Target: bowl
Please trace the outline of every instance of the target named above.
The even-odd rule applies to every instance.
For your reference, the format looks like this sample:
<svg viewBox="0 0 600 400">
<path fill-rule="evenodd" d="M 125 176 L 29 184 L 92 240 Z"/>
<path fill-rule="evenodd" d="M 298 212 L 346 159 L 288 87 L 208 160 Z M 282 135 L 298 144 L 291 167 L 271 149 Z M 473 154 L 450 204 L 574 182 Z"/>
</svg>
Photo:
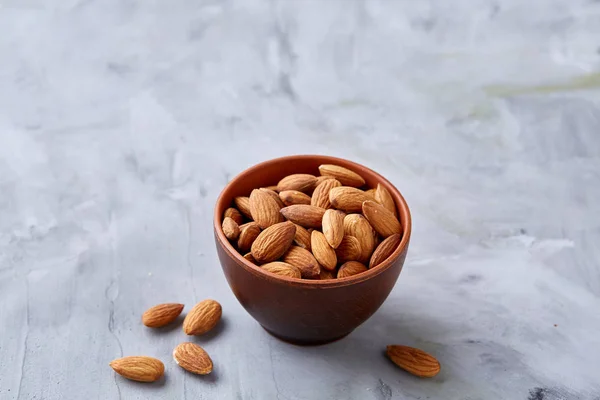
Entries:
<svg viewBox="0 0 600 400">
<path fill-rule="evenodd" d="M 393 288 L 402 269 L 408 249 L 411 232 L 411 217 L 409 207 L 397 188 L 381 175 L 366 167 L 348 160 L 322 155 L 295 155 L 270 160 L 248 168 L 230 181 L 219 195 L 214 212 L 214 233 L 217 251 L 224 274 L 232 291 L 245 310 L 266 330 L 275 337 L 291 343 L 307 345 L 328 343 L 346 336 L 363 323 L 378 310 Z M 221 227 L 223 214 L 237 196 L 248 196 L 252 189 L 274 185 L 285 176 L 296 173 L 308 173 L 318 175 L 318 166 L 322 164 L 336 164 L 356 172 L 364 178 L 368 187 L 375 187 L 379 182 L 390 192 L 396 204 L 403 232 L 400 245 L 387 260 L 363 273 L 345 278 L 328 280 L 302 280 L 275 275 L 244 259 L 223 234 Z"/>
</svg>

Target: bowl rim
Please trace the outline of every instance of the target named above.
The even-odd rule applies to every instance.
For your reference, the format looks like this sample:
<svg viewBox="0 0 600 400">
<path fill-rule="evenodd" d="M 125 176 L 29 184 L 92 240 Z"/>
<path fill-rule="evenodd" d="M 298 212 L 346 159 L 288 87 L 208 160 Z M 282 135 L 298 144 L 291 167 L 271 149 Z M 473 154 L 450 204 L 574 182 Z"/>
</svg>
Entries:
<svg viewBox="0 0 600 400">
<path fill-rule="evenodd" d="M 297 287 L 318 289 L 347 286 L 371 279 L 389 269 L 406 249 L 410 239 L 412 227 L 412 221 L 409 206 L 399 190 L 388 180 L 380 174 L 365 166 L 349 160 L 328 155 L 314 154 L 303 154 L 301 155 L 292 155 L 269 159 L 246 168 L 231 179 L 221 191 L 215 204 L 213 223 L 214 233 L 218 243 L 223 249 L 236 263 L 240 267 L 256 276 L 275 283 L 282 283 Z M 275 274 L 265 270 L 245 259 L 233 246 L 225 236 L 222 230 L 222 216 L 220 212 L 220 205 L 225 202 L 224 195 L 227 191 L 236 181 L 244 179 L 249 175 L 274 163 L 286 162 L 314 158 L 323 159 L 332 164 L 338 163 L 351 165 L 356 172 L 365 170 L 372 174 L 380 181 L 386 183 L 392 197 L 398 202 L 397 206 L 401 219 L 401 223 L 404 228 L 401 241 L 395 251 L 382 263 L 359 274 L 348 277 L 323 280 L 317 280 L 293 278 Z M 232 206 L 228 205 L 224 209 Z"/>
</svg>

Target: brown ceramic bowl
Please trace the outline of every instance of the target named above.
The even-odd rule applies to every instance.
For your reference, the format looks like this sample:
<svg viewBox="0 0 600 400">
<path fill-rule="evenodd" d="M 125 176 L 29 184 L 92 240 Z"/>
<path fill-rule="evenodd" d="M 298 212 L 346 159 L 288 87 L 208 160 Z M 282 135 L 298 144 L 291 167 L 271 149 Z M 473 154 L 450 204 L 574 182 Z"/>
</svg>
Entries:
<svg viewBox="0 0 600 400">
<path fill-rule="evenodd" d="M 381 306 L 394 286 L 401 271 L 407 253 L 411 232 L 411 217 L 409 208 L 399 191 L 386 179 L 370 169 L 347 160 L 322 155 L 299 155 L 273 159 L 254 166 L 240 173 L 224 188 L 217 201 L 214 213 L 214 230 L 217 252 L 226 278 L 234 294 L 246 311 L 271 334 L 283 340 L 298 344 L 318 344 L 330 342 L 347 335 L 364 322 Z M 378 182 L 386 187 L 396 202 L 403 230 L 401 243 L 391 257 L 379 265 L 363 273 L 346 278 L 330 280 L 303 280 L 279 276 L 266 271 L 244 259 L 226 238 L 221 228 L 223 214 L 236 196 L 248 196 L 252 189 L 274 185 L 282 178 L 292 173 L 309 173 L 317 175 L 320 164 L 337 164 L 359 173 L 366 181 L 368 187 L 376 187 Z"/>
</svg>

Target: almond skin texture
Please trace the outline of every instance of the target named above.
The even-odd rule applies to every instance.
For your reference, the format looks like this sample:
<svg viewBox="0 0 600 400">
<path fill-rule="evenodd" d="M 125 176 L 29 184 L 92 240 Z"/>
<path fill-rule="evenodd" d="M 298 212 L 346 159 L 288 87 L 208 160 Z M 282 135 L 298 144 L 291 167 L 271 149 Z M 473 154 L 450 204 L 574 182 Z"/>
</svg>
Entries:
<svg viewBox="0 0 600 400">
<path fill-rule="evenodd" d="M 280 209 L 284 207 L 285 206 L 281 199 L 280 198 L 277 192 L 269 188 L 260 188 L 259 190 L 267 194 L 276 201 Z"/>
<path fill-rule="evenodd" d="M 201 335 L 209 331 L 215 327 L 221 318 L 222 312 L 221 306 L 217 301 L 208 299 L 200 302 L 195 305 L 186 316 L 183 323 L 183 330 L 186 335 Z"/>
<path fill-rule="evenodd" d="M 345 186 L 332 188 L 329 192 L 329 199 L 333 207 L 340 210 L 351 213 L 361 212 L 363 202 L 369 200 L 373 199 L 363 191 L 356 188 Z"/>
<path fill-rule="evenodd" d="M 300 270 L 302 278 L 311 279 L 319 279 L 321 267 L 310 251 L 293 245 L 283 257 L 283 261 L 296 267 Z"/>
<path fill-rule="evenodd" d="M 278 204 L 266 191 L 261 191 L 260 189 L 256 189 L 251 192 L 249 200 L 252 219 L 263 229 L 270 227 L 270 226 L 283 221 L 283 217 L 280 213 L 280 208 Z"/>
<path fill-rule="evenodd" d="M 241 227 L 238 242 L 238 247 L 240 251 L 245 252 L 249 251 L 253 243 L 261 232 L 260 226 L 255 222 L 251 222 Z"/>
<path fill-rule="evenodd" d="M 224 218 L 228 217 L 234 220 L 238 225 L 242 225 L 244 220 L 242 214 L 236 209 L 232 207 L 231 207 L 224 211 Z"/>
<path fill-rule="evenodd" d="M 398 216 L 396 206 L 394 201 L 391 195 L 387 189 L 382 185 L 378 183 L 375 193 L 375 201 L 379 203 L 389 211 L 397 218 Z"/>
<path fill-rule="evenodd" d="M 311 197 L 304 193 L 299 191 L 293 190 L 287 190 L 279 193 L 279 199 L 283 202 L 284 206 L 288 206 L 298 204 L 303 204 L 307 205 L 311 204 Z"/>
<path fill-rule="evenodd" d="M 419 377 L 426 378 L 434 377 L 436 375 L 440 372 L 440 365 L 439 361 L 429 354 L 421 350 L 407 346 L 397 345 L 387 345 L 386 354 L 391 361 L 399 367 L 412 374 Z"/>
<path fill-rule="evenodd" d="M 109 364 L 113 370 L 122 376 L 128 379 L 141 382 L 153 382 L 161 378 L 164 373 L 164 364 L 159 360 L 151 357 L 143 356 L 129 356 L 114 360 Z"/>
<path fill-rule="evenodd" d="M 178 345 L 173 352 L 173 358 L 178 365 L 184 369 L 195 374 L 202 375 L 206 375 L 213 371 L 213 363 L 210 357 L 202 347 L 194 343 L 186 342 Z"/>
<path fill-rule="evenodd" d="M 357 214 L 348 214 L 344 219 L 344 234 L 356 237 L 359 242 L 361 249 L 361 255 L 358 261 L 367 264 L 376 246 L 377 234 L 363 215 Z"/>
<path fill-rule="evenodd" d="M 330 246 L 335 249 L 338 248 L 344 236 L 344 219 L 346 214 L 338 210 L 330 210 L 325 211 L 322 220 L 322 230 Z"/>
<path fill-rule="evenodd" d="M 261 232 L 251 246 L 251 251 L 253 256 L 258 263 L 267 263 L 279 259 L 290 247 L 294 239 L 296 231 L 295 225 L 291 222 L 287 221 L 273 225 Z"/>
<path fill-rule="evenodd" d="M 320 273 L 320 280 L 336 279 L 336 274 L 335 270 L 333 271 L 329 271 L 323 268 Z"/>
<path fill-rule="evenodd" d="M 325 210 L 321 208 L 309 205 L 293 205 L 281 209 L 281 213 L 286 219 L 306 228 L 313 228 L 320 229 L 322 224 L 322 220 Z"/>
<path fill-rule="evenodd" d="M 315 187 L 319 185 L 326 180 L 330 179 L 334 179 L 333 177 L 329 176 L 317 176 L 316 178 Z"/>
<path fill-rule="evenodd" d="M 238 239 L 240 233 L 240 229 L 238 225 L 233 219 L 229 217 L 225 217 L 222 224 L 222 229 L 224 234 L 227 238 L 228 239 L 233 241 Z"/>
<path fill-rule="evenodd" d="M 302 192 L 308 192 L 314 189 L 316 182 L 316 178 L 314 175 L 306 174 L 294 174 L 288 176 L 284 178 L 278 183 L 277 187 L 279 192 L 289 190 L 294 190 Z"/>
<path fill-rule="evenodd" d="M 375 200 L 375 197 L 376 189 L 372 188 L 367 190 L 366 189 L 365 194 L 366 194 L 371 197 L 371 200 Z"/>
<path fill-rule="evenodd" d="M 343 263 L 347 261 L 354 261 L 358 260 L 361 256 L 361 250 L 359 240 L 352 236 L 345 235 L 337 249 L 335 250 L 337 258 L 339 263 Z"/>
<path fill-rule="evenodd" d="M 311 249 L 311 233 L 307 230 L 299 225 L 296 225 L 296 234 L 294 239 L 294 243 L 298 246 L 303 248 L 309 251 L 313 251 Z"/>
<path fill-rule="evenodd" d="M 336 268 L 337 264 L 337 259 L 335 251 L 329 244 L 326 239 L 323 233 L 317 230 L 313 230 L 311 234 L 311 244 L 312 252 L 314 256 L 319 263 L 324 269 L 332 271 Z"/>
<path fill-rule="evenodd" d="M 373 201 L 365 201 L 362 206 L 363 214 L 378 234 L 385 238 L 394 234 L 402 232 L 402 228 L 397 218 L 383 206 Z"/>
<path fill-rule="evenodd" d="M 261 268 L 278 275 L 294 278 L 301 279 L 301 274 L 300 270 L 296 267 L 290 264 L 283 262 L 275 261 L 277 262 L 272 262 L 261 266 Z"/>
<path fill-rule="evenodd" d="M 248 197 L 240 196 L 235 198 L 234 199 L 234 203 L 236 207 L 243 215 L 249 219 L 252 219 L 252 217 L 250 209 L 250 202 Z"/>
<path fill-rule="evenodd" d="M 243 257 L 248 261 L 249 261 L 254 264 L 258 264 L 257 262 L 252 255 L 252 253 L 250 252 L 248 253 L 246 253 Z"/>
<path fill-rule="evenodd" d="M 328 164 L 324 164 L 319 167 L 320 174 L 324 176 L 330 176 L 338 180 L 341 184 L 345 186 L 358 187 L 365 185 L 365 180 L 358 174 L 346 168 L 340 166 Z"/>
<path fill-rule="evenodd" d="M 393 234 L 380 243 L 374 252 L 370 259 L 369 268 L 372 268 L 378 265 L 387 259 L 396 249 L 400 243 L 401 239 L 401 234 Z"/>
<path fill-rule="evenodd" d="M 317 186 L 314 191 L 312 195 L 310 204 L 314 206 L 320 207 L 326 209 L 331 208 L 331 204 L 329 198 L 329 193 L 332 188 L 341 186 L 341 183 L 335 179 L 326 179 Z"/>
<path fill-rule="evenodd" d="M 145 326 L 153 328 L 163 327 L 176 320 L 181 313 L 184 307 L 184 304 L 174 303 L 167 303 L 154 306 L 145 311 L 142 316 L 142 321 Z"/>
<path fill-rule="evenodd" d="M 348 261 L 341 266 L 337 273 L 337 278 L 342 278 L 351 276 L 359 274 L 368 270 L 365 265 L 359 262 L 355 261 Z"/>
</svg>

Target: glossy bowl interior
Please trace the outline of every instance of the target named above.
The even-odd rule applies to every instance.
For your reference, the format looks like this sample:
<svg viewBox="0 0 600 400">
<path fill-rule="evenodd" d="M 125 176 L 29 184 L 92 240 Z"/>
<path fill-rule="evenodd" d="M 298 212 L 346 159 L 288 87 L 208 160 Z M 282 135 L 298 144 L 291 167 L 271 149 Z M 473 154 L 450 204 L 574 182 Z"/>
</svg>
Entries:
<svg viewBox="0 0 600 400">
<path fill-rule="evenodd" d="M 345 336 L 369 318 L 383 303 L 394 286 L 401 271 L 407 253 L 411 231 L 411 218 L 409 208 L 399 191 L 385 178 L 364 166 L 344 159 L 319 155 L 296 155 L 269 160 L 246 169 L 228 183 L 218 198 L 214 212 L 214 231 L 216 246 L 223 271 L 232 291 L 247 312 L 269 332 L 280 339 L 297 344 L 319 344 L 333 341 Z M 231 206 L 234 198 L 238 196 L 248 196 L 252 189 L 274 185 L 285 176 L 296 173 L 307 173 L 318 175 L 318 166 L 322 164 L 336 164 L 357 172 L 365 179 L 367 187 L 371 188 L 380 183 L 389 191 L 396 203 L 403 232 L 401 243 L 395 251 L 386 261 L 363 273 L 346 278 L 329 280 L 311 280 L 288 278 L 273 274 L 246 260 L 224 236 L 221 226 L 224 211 Z"/>
</svg>

